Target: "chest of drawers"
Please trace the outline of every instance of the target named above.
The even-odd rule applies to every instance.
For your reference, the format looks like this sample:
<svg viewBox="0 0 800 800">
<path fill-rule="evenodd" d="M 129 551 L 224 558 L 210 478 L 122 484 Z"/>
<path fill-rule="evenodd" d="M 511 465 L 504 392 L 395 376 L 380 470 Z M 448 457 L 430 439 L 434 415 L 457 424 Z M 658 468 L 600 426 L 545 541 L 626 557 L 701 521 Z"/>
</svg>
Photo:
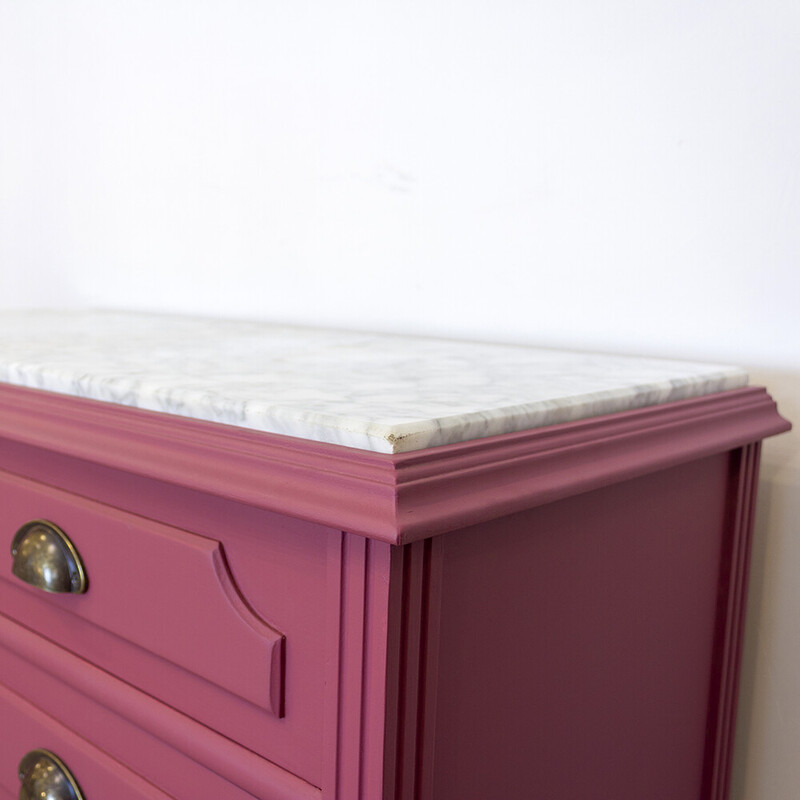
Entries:
<svg viewBox="0 0 800 800">
<path fill-rule="evenodd" d="M 403 407 L 395 424 L 381 411 L 368 421 L 346 411 L 364 398 L 383 408 L 386 393 L 415 394 L 414 402 L 447 407 L 445 390 L 481 368 L 455 369 L 463 350 L 448 344 L 449 361 L 416 340 L 386 340 L 402 389 L 381 378 L 375 347 L 357 336 L 336 346 L 358 354 L 314 359 L 311 333 L 217 324 L 92 314 L 78 321 L 59 320 L 65 341 L 6 335 L 0 403 L 0 509 L 8 546 L 14 550 L 0 579 L 0 798 L 19 792 L 18 764 L 29 751 L 46 774 L 48 753 L 69 770 L 84 798 L 259 798 L 263 800 L 452 800 L 726 797 L 760 439 L 788 428 L 764 389 L 748 388 L 740 372 L 669 365 L 670 383 L 625 379 L 610 389 L 511 405 L 416 420 Z M 291 369 L 266 365 L 258 343 L 276 337 L 306 373 L 342 358 L 359 374 L 326 379 L 341 395 L 320 403 L 301 386 L 305 410 L 279 402 L 259 411 L 264 373 L 291 383 Z M 211 366 L 197 340 L 210 329 L 215 347 L 256 349 L 254 379 Z M 86 577 L 84 591 L 43 592 L 64 557 L 58 537 L 65 536 Z M 149 373 L 132 375 L 126 346 L 141 353 L 145 334 L 172 344 L 168 353 L 146 352 Z M 162 330 L 192 324 L 193 346 L 183 350 Z M 424 400 L 424 373 L 434 359 L 444 378 Z M 172 360 L 175 378 L 150 374 L 159 362 Z M 523 358 L 516 348 L 491 350 L 498 358 Z M 234 403 L 242 384 L 254 402 Z M 138 330 L 135 349 L 120 331 Z"/>
</svg>

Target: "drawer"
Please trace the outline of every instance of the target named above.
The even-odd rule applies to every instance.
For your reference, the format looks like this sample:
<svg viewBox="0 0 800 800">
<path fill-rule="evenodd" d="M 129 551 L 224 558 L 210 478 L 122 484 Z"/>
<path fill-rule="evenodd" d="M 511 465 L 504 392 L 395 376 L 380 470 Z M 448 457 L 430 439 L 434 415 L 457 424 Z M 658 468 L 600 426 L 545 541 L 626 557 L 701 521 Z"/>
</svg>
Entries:
<svg viewBox="0 0 800 800">
<path fill-rule="evenodd" d="M 84 800 L 102 800 L 109 797 L 118 800 L 169 800 L 170 796 L 125 767 L 7 688 L 0 686 L 0 787 L 10 796 L 16 797 L 20 789 L 18 766 L 25 755 L 33 751 L 42 750 L 49 751 L 68 769 L 83 795 Z"/>
<path fill-rule="evenodd" d="M 72 767 L 82 786 L 83 769 L 63 742 L 76 741 L 87 752 L 103 751 L 93 760 L 120 765 L 177 800 L 320 800 L 321 793 L 317 788 L 204 725 L 193 720 L 0 614 L 0 751 L 15 764 L 21 747 L 50 749 Z M 18 723 L 17 718 L 39 722 L 48 732 L 18 743 L 17 739 L 31 722 Z M 7 715 L 2 700 L 6 698 L 15 711 Z M 60 738 L 49 735 L 55 730 Z"/>
<path fill-rule="evenodd" d="M 4 613 L 41 635 L 313 783 L 319 781 L 321 770 L 321 699 L 324 686 L 324 621 L 325 537 L 315 531 L 295 538 L 292 531 L 254 509 L 233 508 L 219 518 L 214 538 L 174 527 L 8 473 L 0 473 L 0 524 L 10 546 L 16 532 L 33 522 L 26 535 L 35 541 L 27 549 L 35 559 L 44 521 L 68 537 L 86 572 L 85 593 L 50 593 L 15 576 L 12 556 L 0 577 L 0 601 Z M 18 564 L 25 548 L 17 548 Z M 245 577 L 241 586 L 234 572 Z"/>
</svg>

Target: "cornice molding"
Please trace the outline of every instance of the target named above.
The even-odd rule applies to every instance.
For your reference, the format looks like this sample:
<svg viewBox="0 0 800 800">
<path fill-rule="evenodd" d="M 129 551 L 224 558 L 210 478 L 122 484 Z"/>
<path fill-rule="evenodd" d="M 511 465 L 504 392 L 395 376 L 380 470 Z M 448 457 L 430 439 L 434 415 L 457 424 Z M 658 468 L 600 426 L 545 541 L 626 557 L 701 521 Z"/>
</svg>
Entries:
<svg viewBox="0 0 800 800">
<path fill-rule="evenodd" d="M 790 424 L 779 416 L 774 402 L 763 388 L 753 387 L 517 433 L 491 437 L 399 455 L 386 455 L 3 384 L 0 388 L 0 438 L 248 504 L 394 544 L 403 544 L 505 515 L 622 480 L 748 444 L 790 429 Z"/>
</svg>

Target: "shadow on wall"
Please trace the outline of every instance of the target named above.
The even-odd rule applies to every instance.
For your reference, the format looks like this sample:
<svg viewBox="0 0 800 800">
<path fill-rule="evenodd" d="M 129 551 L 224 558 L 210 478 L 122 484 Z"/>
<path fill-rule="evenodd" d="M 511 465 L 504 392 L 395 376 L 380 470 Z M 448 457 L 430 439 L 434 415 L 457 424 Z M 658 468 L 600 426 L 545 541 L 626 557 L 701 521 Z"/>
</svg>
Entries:
<svg viewBox="0 0 800 800">
<path fill-rule="evenodd" d="M 800 730 L 800 592 L 800 372 L 780 372 L 751 369 L 751 385 L 765 385 L 777 402 L 780 413 L 794 425 L 793 431 L 764 442 L 754 538 L 732 783 L 731 800 L 779 800 L 795 796 L 800 782 L 800 760 L 796 749 Z"/>
</svg>

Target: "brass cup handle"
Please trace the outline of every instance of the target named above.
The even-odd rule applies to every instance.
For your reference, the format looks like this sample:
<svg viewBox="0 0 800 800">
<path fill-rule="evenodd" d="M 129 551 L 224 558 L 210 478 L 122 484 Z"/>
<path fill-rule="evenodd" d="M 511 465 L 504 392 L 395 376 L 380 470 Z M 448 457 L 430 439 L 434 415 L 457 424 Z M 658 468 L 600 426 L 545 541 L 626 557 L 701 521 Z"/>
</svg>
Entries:
<svg viewBox="0 0 800 800">
<path fill-rule="evenodd" d="M 46 750 L 39 749 L 28 752 L 19 763 L 18 773 L 21 784 L 18 800 L 84 800 L 84 796 L 71 772 L 57 756 Z"/>
<path fill-rule="evenodd" d="M 64 532 L 56 525 L 45 520 L 34 520 L 22 526 L 15 535 L 11 547 L 13 559 L 12 571 L 14 575 L 29 584 L 48 592 L 83 593 L 87 588 L 87 578 L 85 569 L 76 548 Z"/>
</svg>

